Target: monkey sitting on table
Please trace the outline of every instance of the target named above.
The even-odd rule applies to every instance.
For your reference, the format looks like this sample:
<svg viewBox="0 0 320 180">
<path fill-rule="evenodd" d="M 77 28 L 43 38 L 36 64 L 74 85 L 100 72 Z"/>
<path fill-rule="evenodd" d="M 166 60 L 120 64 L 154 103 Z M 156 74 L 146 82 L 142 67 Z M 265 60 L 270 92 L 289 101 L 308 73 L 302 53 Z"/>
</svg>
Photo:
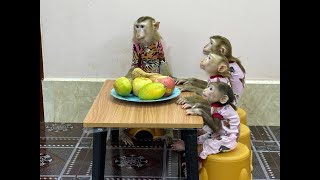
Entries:
<svg viewBox="0 0 320 180">
<path fill-rule="evenodd" d="M 229 77 L 230 79 L 229 65 L 228 60 L 223 56 L 212 53 L 209 53 L 209 55 L 203 59 L 200 63 L 200 68 L 202 69 L 208 74 L 209 78 L 207 82 L 205 83 L 216 82 L 220 81 L 230 85 Z M 190 108 L 197 103 L 200 103 L 204 105 L 203 107 L 208 113 L 210 109 L 209 105 L 206 101 L 205 102 L 201 96 L 203 91 L 203 89 L 196 87 L 192 86 L 189 90 L 196 92 L 196 95 L 185 97 L 179 98 L 176 103 L 180 105 L 185 109 Z"/>
<path fill-rule="evenodd" d="M 158 73 L 167 76 L 173 76 L 166 61 L 164 54 L 163 47 L 160 41 L 161 37 L 158 31 L 160 22 L 157 22 L 154 18 L 147 16 L 143 16 L 138 18 L 134 24 L 133 31 L 133 56 L 132 63 L 131 67 L 126 76 L 127 78 L 131 79 L 131 72 L 137 67 L 148 73 Z M 133 135 L 128 132 L 133 132 L 128 129 L 120 129 L 119 134 L 119 139 L 127 145 L 133 145 L 132 139 L 137 139 Z M 172 130 L 168 129 L 165 129 L 165 135 L 157 137 L 165 140 L 167 144 L 172 144 L 173 134 Z M 151 129 L 140 129 L 135 130 L 138 132 L 142 131 L 151 132 Z M 154 129 L 155 132 L 164 132 L 160 129 Z"/>
<path fill-rule="evenodd" d="M 222 36 L 217 35 L 215 36 L 211 36 L 210 38 L 210 42 L 206 45 L 205 45 L 203 49 L 203 53 L 207 55 L 210 53 L 214 53 L 216 54 L 225 56 L 228 60 L 230 67 L 230 71 L 231 75 L 230 80 L 231 86 L 235 95 L 236 99 L 235 104 L 238 102 L 243 92 L 245 84 L 245 73 L 246 73 L 245 69 L 238 58 L 233 57 L 232 52 L 232 47 L 230 41 L 226 38 Z M 199 79 L 194 78 L 180 79 L 179 78 L 175 80 L 177 85 L 182 84 L 182 90 L 185 91 L 192 91 L 197 88 L 203 89 L 207 86 L 207 82 Z"/>
<path fill-rule="evenodd" d="M 209 83 L 207 88 L 203 90 L 202 97 L 210 104 L 211 110 L 209 114 L 201 108 L 202 104 L 197 104 L 190 109 L 185 110 L 187 115 L 198 115 L 202 116 L 205 124 L 202 129 L 198 129 L 198 136 L 197 141 L 198 145 L 199 165 L 200 170 L 202 166 L 202 160 L 206 159 L 208 155 L 215 154 L 222 152 L 232 151 L 237 145 L 238 139 L 239 137 L 240 119 L 236 110 L 236 106 L 232 103 L 235 99 L 234 93 L 231 88 L 227 83 L 219 82 Z M 173 144 L 173 150 L 180 151 L 184 151 L 185 149 L 184 143 L 181 139 Z"/>
</svg>

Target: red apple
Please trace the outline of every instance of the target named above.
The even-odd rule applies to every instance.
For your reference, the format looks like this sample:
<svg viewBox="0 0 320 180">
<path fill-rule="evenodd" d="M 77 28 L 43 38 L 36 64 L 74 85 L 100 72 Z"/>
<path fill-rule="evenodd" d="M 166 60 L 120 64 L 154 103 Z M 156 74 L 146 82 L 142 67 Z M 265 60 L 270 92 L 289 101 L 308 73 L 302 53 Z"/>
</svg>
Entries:
<svg viewBox="0 0 320 180">
<path fill-rule="evenodd" d="M 165 97 L 169 96 L 173 93 L 175 86 L 175 84 L 174 79 L 168 76 L 162 76 L 158 77 L 155 81 L 156 82 L 162 83 L 165 86 L 166 90 L 165 94 L 162 96 Z"/>
</svg>

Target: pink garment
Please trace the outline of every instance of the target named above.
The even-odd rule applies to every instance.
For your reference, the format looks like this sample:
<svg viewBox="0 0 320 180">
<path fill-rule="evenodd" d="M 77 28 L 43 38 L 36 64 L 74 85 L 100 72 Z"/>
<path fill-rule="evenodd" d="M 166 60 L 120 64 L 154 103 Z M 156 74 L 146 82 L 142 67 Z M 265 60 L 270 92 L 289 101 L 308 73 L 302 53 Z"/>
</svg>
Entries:
<svg viewBox="0 0 320 180">
<path fill-rule="evenodd" d="M 205 159 L 208 155 L 212 154 L 216 154 L 220 152 L 225 152 L 233 150 L 237 146 L 237 142 L 239 135 L 240 129 L 239 131 L 240 125 L 240 119 L 237 112 L 233 109 L 231 105 L 217 105 L 217 103 L 213 103 L 211 107 L 211 114 L 215 117 L 219 116 L 221 119 L 222 128 L 219 132 L 213 133 L 212 129 L 208 125 L 204 125 L 202 129 L 208 133 L 198 136 L 198 144 L 203 144 L 203 151 L 199 154 L 200 158 Z"/>
<path fill-rule="evenodd" d="M 222 82 L 226 83 L 230 85 L 230 83 L 229 79 L 220 75 L 216 75 L 214 76 L 210 76 L 208 80 L 208 83 L 217 82 L 219 81 Z"/>
<path fill-rule="evenodd" d="M 239 66 L 236 62 L 231 62 L 230 64 L 229 62 L 231 75 L 230 82 L 232 86 L 232 89 L 235 95 L 236 95 L 236 99 L 239 99 L 244 89 L 244 83 L 245 75 Z"/>
</svg>

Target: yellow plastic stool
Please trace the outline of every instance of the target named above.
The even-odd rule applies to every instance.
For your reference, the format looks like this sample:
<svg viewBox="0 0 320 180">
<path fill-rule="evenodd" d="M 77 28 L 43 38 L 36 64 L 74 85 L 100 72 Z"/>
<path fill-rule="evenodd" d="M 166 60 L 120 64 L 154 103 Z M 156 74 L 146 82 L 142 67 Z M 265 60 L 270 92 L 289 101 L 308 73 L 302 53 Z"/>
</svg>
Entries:
<svg viewBox="0 0 320 180">
<path fill-rule="evenodd" d="M 241 123 L 240 124 L 240 134 L 239 139 L 238 141 L 243 144 L 247 146 L 250 151 L 250 163 L 251 171 L 253 171 L 252 160 L 252 155 L 251 144 L 250 135 L 250 131 L 249 127 Z"/>
<path fill-rule="evenodd" d="M 241 143 L 238 143 L 237 147 L 233 150 L 229 152 L 219 153 L 220 154 L 209 155 L 206 160 L 203 161 L 203 166 L 200 172 L 199 176 L 200 180 L 252 180 L 252 176 L 250 166 L 250 151 L 247 146 Z"/>
<path fill-rule="evenodd" d="M 154 128 L 130 128 L 128 132 L 130 134 L 134 136 L 136 136 L 139 132 L 146 131 L 150 133 L 152 136 L 154 140 L 156 138 L 164 135 L 164 129 Z"/>
<path fill-rule="evenodd" d="M 237 107 L 237 112 L 240 118 L 240 122 L 245 125 L 247 125 L 247 116 L 246 111 L 245 111 L 241 108 Z"/>
</svg>

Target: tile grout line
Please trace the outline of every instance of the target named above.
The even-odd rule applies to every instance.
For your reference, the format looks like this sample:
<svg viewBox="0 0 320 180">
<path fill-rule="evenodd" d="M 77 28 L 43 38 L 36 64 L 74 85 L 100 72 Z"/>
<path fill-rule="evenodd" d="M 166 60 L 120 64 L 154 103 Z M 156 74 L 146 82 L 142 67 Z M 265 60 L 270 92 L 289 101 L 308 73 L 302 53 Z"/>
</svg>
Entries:
<svg viewBox="0 0 320 180">
<path fill-rule="evenodd" d="M 71 160 L 73 156 L 77 150 L 78 147 L 81 141 L 85 134 L 85 132 L 83 132 L 79 140 L 74 148 L 74 149 L 70 155 L 66 163 L 65 164 L 65 165 L 61 171 L 60 176 L 59 174 L 58 180 L 61 180 L 61 177 L 67 168 L 69 163 L 70 163 Z"/>
<path fill-rule="evenodd" d="M 167 165 L 166 167 L 167 159 L 166 161 L 167 151 L 166 142 L 164 142 L 163 149 L 164 147 L 163 152 L 164 150 L 163 155 L 163 167 L 162 176 L 162 180 L 165 180 L 165 176 L 167 171 Z"/>
<path fill-rule="evenodd" d="M 267 128 L 274 140 L 276 140 L 276 144 L 280 147 L 279 141 L 277 139 L 272 131 L 268 125 Z"/>
<path fill-rule="evenodd" d="M 253 150 L 253 152 L 254 152 L 261 167 L 261 168 L 263 171 L 267 179 L 271 179 L 270 178 L 265 168 L 265 166 L 264 166 L 262 161 L 252 142 L 251 141 L 251 146 Z"/>
</svg>

